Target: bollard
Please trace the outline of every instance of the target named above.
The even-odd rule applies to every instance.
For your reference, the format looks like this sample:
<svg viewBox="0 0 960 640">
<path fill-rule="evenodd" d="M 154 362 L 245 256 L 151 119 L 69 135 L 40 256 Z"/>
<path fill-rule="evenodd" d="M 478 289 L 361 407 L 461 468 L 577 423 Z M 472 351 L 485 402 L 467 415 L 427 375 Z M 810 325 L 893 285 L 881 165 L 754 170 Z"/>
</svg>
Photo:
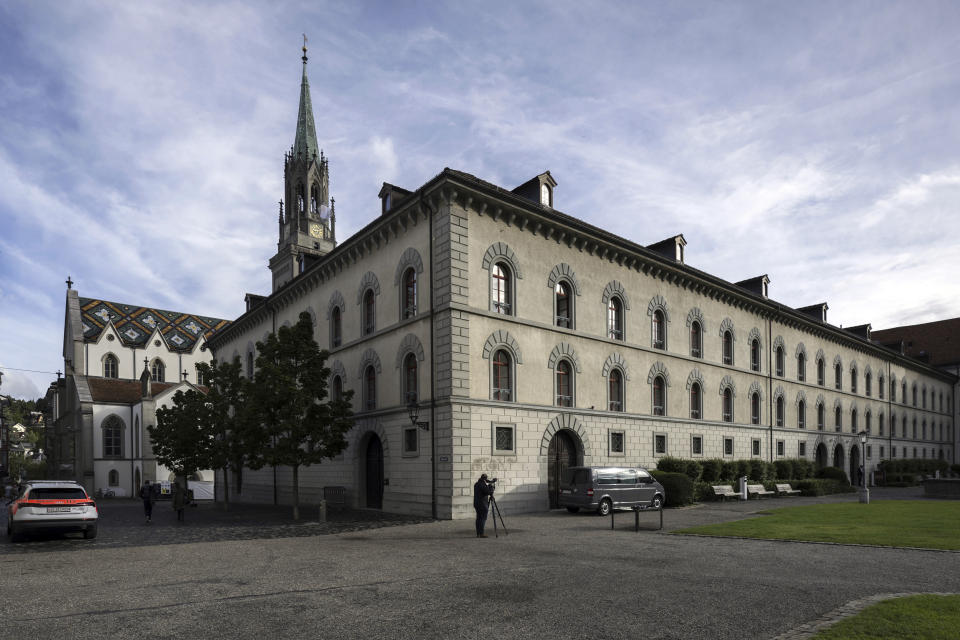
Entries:
<svg viewBox="0 0 960 640">
<path fill-rule="evenodd" d="M 326 500 L 321 500 L 319 504 L 319 523 L 326 523 L 327 519 L 327 507 Z"/>
</svg>

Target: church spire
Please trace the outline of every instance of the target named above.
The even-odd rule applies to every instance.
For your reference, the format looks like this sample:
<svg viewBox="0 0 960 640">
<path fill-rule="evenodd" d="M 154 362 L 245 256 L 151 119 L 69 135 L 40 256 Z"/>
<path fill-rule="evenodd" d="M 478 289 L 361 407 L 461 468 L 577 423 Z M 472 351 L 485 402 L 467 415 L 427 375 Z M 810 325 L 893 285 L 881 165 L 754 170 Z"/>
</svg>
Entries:
<svg viewBox="0 0 960 640">
<path fill-rule="evenodd" d="M 307 39 L 304 34 L 303 57 L 302 55 L 303 69 L 297 126 L 293 152 L 293 157 L 302 157 L 308 161 L 313 158 L 319 156 L 317 139 L 307 73 Z"/>
</svg>

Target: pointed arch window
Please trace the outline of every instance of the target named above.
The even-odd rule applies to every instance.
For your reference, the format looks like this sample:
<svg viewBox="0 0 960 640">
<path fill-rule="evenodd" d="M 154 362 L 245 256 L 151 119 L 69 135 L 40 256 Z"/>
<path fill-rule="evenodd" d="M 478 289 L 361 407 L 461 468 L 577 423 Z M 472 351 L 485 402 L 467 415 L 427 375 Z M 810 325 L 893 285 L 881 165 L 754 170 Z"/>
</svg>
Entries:
<svg viewBox="0 0 960 640">
<path fill-rule="evenodd" d="M 842 410 L 838 405 L 835 409 L 835 431 L 840 432 L 842 428 Z"/>
<path fill-rule="evenodd" d="M 555 324 L 559 327 L 573 329 L 573 306 L 572 289 L 569 283 L 564 280 L 559 280 L 554 287 L 555 319 Z"/>
<path fill-rule="evenodd" d="M 880 400 L 883 400 L 885 395 L 885 382 L 884 377 L 881 373 L 878 377 L 878 396 Z"/>
<path fill-rule="evenodd" d="M 851 370 L 851 393 L 857 393 L 858 389 L 858 372 L 855 366 Z"/>
<path fill-rule="evenodd" d="M 776 413 L 776 427 L 783 427 L 785 419 L 785 404 L 783 396 L 778 396 L 776 400 L 776 405 L 775 409 Z"/>
<path fill-rule="evenodd" d="M 722 420 L 725 422 L 732 422 L 734 417 L 733 391 L 729 387 L 724 389 L 722 398 Z"/>
<path fill-rule="evenodd" d="M 865 426 L 864 430 L 865 430 L 867 434 L 870 434 L 872 429 L 872 415 L 871 411 L 867 410 L 865 414 Z"/>
<path fill-rule="evenodd" d="M 555 406 L 568 407 L 574 406 L 573 387 L 573 370 L 569 360 L 563 359 L 557 362 L 555 373 Z"/>
<path fill-rule="evenodd" d="M 665 416 L 666 398 L 666 385 L 663 377 L 659 375 L 654 377 L 652 385 L 652 415 Z"/>
<path fill-rule="evenodd" d="M 624 411 L 623 400 L 624 396 L 623 383 L 623 376 L 619 369 L 614 368 L 610 370 L 608 378 L 608 409 L 611 411 Z"/>
<path fill-rule="evenodd" d="M 751 423 L 755 425 L 760 425 L 760 420 L 761 406 L 759 393 L 753 393 L 750 398 L 751 410 Z"/>
<path fill-rule="evenodd" d="M 513 401 L 513 388 L 512 359 L 510 353 L 505 349 L 499 349 L 494 354 L 492 361 L 492 399 L 503 401 Z"/>
<path fill-rule="evenodd" d="M 797 428 L 802 429 L 806 429 L 806 408 L 804 400 L 800 400 L 797 405 Z"/>
<path fill-rule="evenodd" d="M 691 323 L 690 334 L 690 356 L 697 358 L 703 358 L 703 347 L 702 349 L 703 336 L 702 327 L 699 321 L 694 321 Z"/>
<path fill-rule="evenodd" d="M 926 409 L 927 407 L 927 390 L 924 388 L 922 391 L 922 409 Z"/>
<path fill-rule="evenodd" d="M 856 408 L 852 408 L 851 411 L 851 433 L 858 433 L 858 412 Z"/>
<path fill-rule="evenodd" d="M 902 404 L 907 405 L 907 384 L 906 380 L 903 380 L 901 388 L 901 400 Z"/>
<path fill-rule="evenodd" d="M 342 320 L 340 306 L 333 307 L 331 314 L 330 328 L 331 334 L 331 346 L 334 348 L 340 347 L 342 343 Z"/>
<path fill-rule="evenodd" d="M 362 299 L 363 331 L 364 335 L 371 335 L 375 330 L 375 294 L 373 289 L 367 289 L 364 294 Z"/>
<path fill-rule="evenodd" d="M 835 389 L 842 390 L 842 368 L 840 363 L 836 363 L 835 368 Z"/>
<path fill-rule="evenodd" d="M 664 314 L 661 309 L 655 309 L 652 315 L 652 344 L 653 348 L 664 350 L 666 349 L 666 322 Z"/>
<path fill-rule="evenodd" d="M 247 373 L 247 378 L 252 380 L 254 376 L 254 357 L 252 352 L 247 352 L 247 361 L 246 365 Z"/>
<path fill-rule="evenodd" d="M 417 282 L 416 271 L 414 267 L 410 267 L 404 273 L 402 281 L 403 290 L 402 295 L 401 319 L 408 319 L 417 315 Z"/>
<path fill-rule="evenodd" d="M 797 355 L 797 380 L 801 382 L 805 381 L 806 358 L 805 353 L 802 352 Z"/>
<path fill-rule="evenodd" d="M 372 410 L 376 408 L 376 371 L 373 365 L 368 365 L 364 372 L 364 391 L 363 396 L 364 408 L 367 410 Z"/>
<path fill-rule="evenodd" d="M 880 413 L 878 417 L 878 435 L 882 437 L 885 435 L 885 422 L 883 413 Z"/>
<path fill-rule="evenodd" d="M 775 353 L 775 365 L 776 375 L 779 377 L 783 377 L 785 368 L 785 359 L 784 350 L 782 347 L 778 346 Z"/>
<path fill-rule="evenodd" d="M 159 358 L 154 360 L 151 366 L 151 380 L 154 382 L 165 382 L 165 365 Z"/>
<path fill-rule="evenodd" d="M 403 364 L 404 384 L 403 388 L 405 404 L 418 401 L 418 367 L 416 354 L 410 352 L 404 359 Z"/>
<path fill-rule="evenodd" d="M 607 308 L 608 338 L 615 340 L 624 340 L 624 330 L 623 303 L 618 296 L 611 296 Z"/>
<path fill-rule="evenodd" d="M 330 395 L 332 400 L 335 402 L 339 402 L 343 400 L 343 383 L 342 378 L 338 375 L 334 375 L 331 384 L 331 391 Z"/>
<path fill-rule="evenodd" d="M 825 430 L 825 409 L 823 404 L 818 404 L 816 408 L 817 416 L 817 428 L 820 432 Z"/>
<path fill-rule="evenodd" d="M 702 411 L 702 390 L 699 382 L 695 382 L 691 385 L 690 392 L 690 419 L 701 419 L 703 414 Z"/>
<path fill-rule="evenodd" d="M 872 374 L 869 370 L 865 374 L 864 385 L 865 383 L 865 395 L 869 397 L 872 396 Z"/>
<path fill-rule="evenodd" d="M 121 418 L 115 415 L 110 415 L 102 422 L 103 457 L 108 458 L 119 458 L 123 456 L 123 436 L 124 424 Z"/>
<path fill-rule="evenodd" d="M 731 331 L 728 330 L 723 332 L 722 341 L 722 361 L 724 365 L 734 365 L 733 342 L 733 337 Z"/>
<path fill-rule="evenodd" d="M 825 364 L 823 360 L 818 358 L 816 363 L 817 371 L 817 384 L 820 386 L 825 386 Z"/>
<path fill-rule="evenodd" d="M 912 405 L 913 407 L 917 407 L 917 399 L 918 395 L 917 391 L 918 391 L 916 383 L 914 383 L 912 387 Z"/>
<path fill-rule="evenodd" d="M 503 262 L 495 262 L 491 268 L 491 307 L 494 312 L 505 315 L 513 315 L 513 307 L 512 303 L 513 295 L 513 286 L 512 273 L 509 267 Z"/>
<path fill-rule="evenodd" d="M 113 354 L 109 354 L 104 358 L 103 365 L 103 378 L 118 378 L 118 359 Z"/>
<path fill-rule="evenodd" d="M 751 353 L 751 361 L 750 359 L 751 370 L 758 372 L 761 370 L 761 352 L 759 340 L 755 339 L 751 341 L 750 349 Z"/>
</svg>

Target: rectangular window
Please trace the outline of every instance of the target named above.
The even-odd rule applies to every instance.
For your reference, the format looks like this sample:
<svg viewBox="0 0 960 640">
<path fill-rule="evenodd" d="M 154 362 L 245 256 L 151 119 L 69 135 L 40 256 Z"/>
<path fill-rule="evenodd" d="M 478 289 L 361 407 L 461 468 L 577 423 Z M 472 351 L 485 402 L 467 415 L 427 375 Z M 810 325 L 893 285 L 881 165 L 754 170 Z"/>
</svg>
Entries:
<svg viewBox="0 0 960 640">
<path fill-rule="evenodd" d="M 867 459 L 872 459 L 872 445 L 867 445 L 866 450 L 866 455 Z"/>
<path fill-rule="evenodd" d="M 700 435 L 691 435 L 691 451 L 693 456 L 703 456 L 703 437 Z"/>
<path fill-rule="evenodd" d="M 511 455 L 516 453 L 515 442 L 515 435 L 516 427 L 512 424 L 493 424 L 493 453 L 501 455 Z"/>
<path fill-rule="evenodd" d="M 419 451 L 419 435 L 417 426 L 403 429 L 403 455 L 412 457 L 418 455 Z"/>
<path fill-rule="evenodd" d="M 611 431 L 609 434 L 609 451 L 610 455 L 617 455 L 622 456 L 625 452 L 625 433 L 622 431 Z"/>
<path fill-rule="evenodd" d="M 723 440 L 723 456 L 733 456 L 734 450 L 734 442 L 733 438 L 725 437 Z"/>
<path fill-rule="evenodd" d="M 883 459 L 885 455 L 885 448 L 882 444 L 880 447 L 879 454 L 880 452 L 880 458 Z"/>
<path fill-rule="evenodd" d="M 751 456 L 761 456 L 761 439 L 752 439 L 751 446 Z"/>
<path fill-rule="evenodd" d="M 785 441 L 781 440 L 776 440 L 776 451 L 778 457 L 783 457 L 785 454 Z"/>
<path fill-rule="evenodd" d="M 654 434 L 654 455 L 667 455 L 667 434 Z"/>
<path fill-rule="evenodd" d="M 806 456 L 806 442 L 802 441 L 801 440 L 798 444 L 798 457 L 802 458 Z"/>
</svg>

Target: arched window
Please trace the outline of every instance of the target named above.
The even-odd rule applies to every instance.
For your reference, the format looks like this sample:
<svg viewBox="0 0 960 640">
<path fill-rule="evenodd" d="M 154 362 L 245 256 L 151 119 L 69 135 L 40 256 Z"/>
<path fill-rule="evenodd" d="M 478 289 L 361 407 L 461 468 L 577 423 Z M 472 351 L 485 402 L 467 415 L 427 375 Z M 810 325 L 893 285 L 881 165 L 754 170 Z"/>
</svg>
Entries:
<svg viewBox="0 0 960 640">
<path fill-rule="evenodd" d="M 608 378 L 608 409 L 611 411 L 624 411 L 623 400 L 624 395 L 623 390 L 623 377 L 619 369 L 614 368 L 610 370 Z"/>
<path fill-rule="evenodd" d="M 884 436 L 885 426 L 884 415 L 881 413 L 878 417 L 878 436 Z"/>
<path fill-rule="evenodd" d="M 816 365 L 817 369 L 817 384 L 820 386 L 825 386 L 825 362 L 821 359 L 817 359 Z"/>
<path fill-rule="evenodd" d="M 652 347 L 658 349 L 666 349 L 666 323 L 663 311 L 660 309 L 655 309 L 652 315 Z"/>
<path fill-rule="evenodd" d="M 246 365 L 247 372 L 247 379 L 253 379 L 254 373 L 254 358 L 252 352 L 247 352 L 247 367 Z"/>
<path fill-rule="evenodd" d="M 555 314 L 555 322 L 556 326 L 564 328 L 573 328 L 573 303 L 571 286 L 568 282 L 561 280 L 556 283 L 554 290 Z"/>
<path fill-rule="evenodd" d="M 776 375 L 780 377 L 784 377 L 785 359 L 784 352 L 783 348 L 778 346 L 775 352 L 775 363 Z"/>
<path fill-rule="evenodd" d="M 917 386 L 915 382 L 912 387 L 912 403 L 913 407 L 917 407 L 917 396 L 918 398 L 917 390 Z"/>
<path fill-rule="evenodd" d="M 341 311 L 339 306 L 332 308 L 330 324 L 331 337 L 330 341 L 333 348 L 341 347 L 342 341 L 342 326 Z"/>
<path fill-rule="evenodd" d="M 751 423 L 755 425 L 760 425 L 760 398 L 759 393 L 753 393 L 750 398 L 751 404 Z"/>
<path fill-rule="evenodd" d="M 858 412 L 856 408 L 852 408 L 851 411 L 851 433 L 858 433 Z"/>
<path fill-rule="evenodd" d="M 151 380 L 154 382 L 165 382 L 165 366 L 160 359 L 155 359 L 151 366 Z"/>
<path fill-rule="evenodd" d="M 901 392 L 901 400 L 902 404 L 907 405 L 907 384 L 905 379 L 902 383 Z"/>
<path fill-rule="evenodd" d="M 724 331 L 722 338 L 722 361 L 724 365 L 733 365 L 734 361 L 733 354 L 733 339 L 732 332 L 728 331 Z"/>
<path fill-rule="evenodd" d="M 201 370 L 198 365 L 195 365 L 195 374 L 197 385 L 204 386 L 206 383 L 206 381 Z"/>
<path fill-rule="evenodd" d="M 343 400 L 343 385 L 342 378 L 338 375 L 334 375 L 330 386 L 331 390 L 330 395 L 332 401 L 339 402 Z"/>
<path fill-rule="evenodd" d="M 864 429 L 867 434 L 870 434 L 872 429 L 872 415 L 871 411 L 867 410 L 865 414 L 865 429 Z"/>
<path fill-rule="evenodd" d="M 842 410 L 838 405 L 835 409 L 835 431 L 839 432 L 842 428 Z"/>
<path fill-rule="evenodd" d="M 123 456 L 123 436 L 124 424 L 118 416 L 111 415 L 106 418 L 102 424 L 103 452 L 103 457 L 108 458 L 119 458 Z"/>
<path fill-rule="evenodd" d="M 698 382 L 694 382 L 691 386 L 690 391 L 690 415 L 691 419 L 702 419 L 702 392 L 700 384 Z"/>
<path fill-rule="evenodd" d="M 115 487 L 119 486 L 119 472 L 115 469 L 111 469 L 108 474 L 108 486 Z"/>
<path fill-rule="evenodd" d="M 732 422 L 734 417 L 733 392 L 729 387 L 724 389 L 723 393 L 722 408 L 722 420 L 725 422 Z"/>
<path fill-rule="evenodd" d="M 103 361 L 103 378 L 118 378 L 118 359 L 112 354 L 108 354 Z"/>
<path fill-rule="evenodd" d="M 857 393 L 858 387 L 858 371 L 854 366 L 851 370 L 850 378 L 851 376 L 851 393 Z"/>
<path fill-rule="evenodd" d="M 364 407 L 367 410 L 372 410 L 376 408 L 376 371 L 373 365 L 368 365 L 364 372 L 364 391 L 363 395 Z"/>
<path fill-rule="evenodd" d="M 885 393 L 884 386 L 885 388 L 885 381 L 882 373 L 878 378 L 878 393 L 879 399 L 883 400 Z"/>
<path fill-rule="evenodd" d="M 505 349 L 499 349 L 494 354 L 492 362 L 492 399 L 496 400 L 507 401 L 513 400 L 512 360 L 509 352 Z"/>
<path fill-rule="evenodd" d="M 778 396 L 776 400 L 776 426 L 780 427 L 784 427 L 785 411 L 785 405 L 784 400 L 782 396 Z"/>
<path fill-rule="evenodd" d="M 925 409 L 927 408 L 927 392 L 925 388 L 922 391 L 922 408 Z"/>
<path fill-rule="evenodd" d="M 805 354 L 802 352 L 797 355 L 797 379 L 802 382 L 805 381 L 805 376 L 806 358 Z"/>
<path fill-rule="evenodd" d="M 751 370 L 758 372 L 761 370 L 761 365 L 760 344 L 759 340 L 755 339 L 751 341 L 750 353 L 751 351 L 751 358 L 750 362 L 751 366 Z"/>
<path fill-rule="evenodd" d="M 573 384 L 572 367 L 569 361 L 565 360 L 561 360 L 557 362 L 555 373 L 556 389 L 555 393 L 557 406 L 566 407 L 572 407 L 574 403 L 573 400 Z"/>
<path fill-rule="evenodd" d="M 491 304 L 492 310 L 496 313 L 507 315 L 513 315 L 513 308 L 512 304 L 513 292 L 512 274 L 508 266 L 502 262 L 497 262 L 491 266 Z"/>
<path fill-rule="evenodd" d="M 865 374 L 865 393 L 868 397 L 872 395 L 872 374 L 868 370 Z"/>
<path fill-rule="evenodd" d="M 908 419 L 906 415 L 904 415 L 901 422 L 902 434 L 901 438 L 907 438 L 908 431 L 907 426 Z"/>
<path fill-rule="evenodd" d="M 825 409 L 823 404 L 818 404 L 816 409 L 817 413 L 817 428 L 821 431 L 825 430 Z"/>
<path fill-rule="evenodd" d="M 691 323 L 690 334 L 690 354 L 692 357 L 699 358 L 703 358 L 702 339 L 702 326 L 698 321 L 694 321 Z"/>
<path fill-rule="evenodd" d="M 362 313 L 363 331 L 364 335 L 369 335 L 373 333 L 375 329 L 375 294 L 373 289 L 369 289 L 363 294 L 362 304 Z"/>
<path fill-rule="evenodd" d="M 665 416 L 666 396 L 666 388 L 664 378 L 658 375 L 659 376 L 654 377 L 652 392 L 652 415 Z"/>
<path fill-rule="evenodd" d="M 840 363 L 836 363 L 835 368 L 835 387 L 838 391 L 842 389 L 842 367 Z"/>
<path fill-rule="evenodd" d="M 401 314 L 401 319 L 407 319 L 416 316 L 417 312 L 417 284 L 416 271 L 414 267 L 410 267 L 404 273 L 402 282 L 403 286 Z"/>
<path fill-rule="evenodd" d="M 797 416 L 797 428 L 802 429 L 806 429 L 805 406 L 805 401 L 801 399 L 798 403 L 797 408 L 798 415 Z"/>
<path fill-rule="evenodd" d="M 404 400 L 405 404 L 418 401 L 418 371 L 417 358 L 414 353 L 410 353 L 404 358 L 403 365 L 403 384 Z"/>
<path fill-rule="evenodd" d="M 623 304 L 619 297 L 611 295 L 607 309 L 608 337 L 614 340 L 624 340 L 624 333 Z"/>
</svg>

